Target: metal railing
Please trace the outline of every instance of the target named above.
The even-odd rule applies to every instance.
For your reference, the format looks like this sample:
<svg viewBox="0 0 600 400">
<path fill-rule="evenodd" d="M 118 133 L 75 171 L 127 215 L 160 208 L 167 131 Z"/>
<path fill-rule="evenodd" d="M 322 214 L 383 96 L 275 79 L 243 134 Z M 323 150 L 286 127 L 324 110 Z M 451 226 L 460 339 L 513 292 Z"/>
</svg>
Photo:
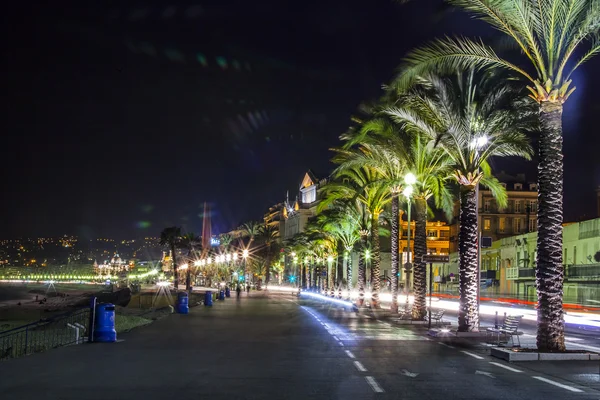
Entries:
<svg viewBox="0 0 600 400">
<path fill-rule="evenodd" d="M 588 265 L 569 265 L 565 267 L 565 274 L 568 279 L 592 279 L 596 280 L 600 279 L 600 264 L 590 264 Z"/>
<path fill-rule="evenodd" d="M 5 331 L 0 333 L 0 360 L 15 358 L 35 353 L 43 352 L 50 349 L 73 344 L 78 344 L 87 342 L 88 338 L 90 319 L 90 308 L 84 308 L 74 311 L 59 315 Z"/>
<path fill-rule="evenodd" d="M 523 268 L 514 267 L 510 268 L 506 268 L 506 279 L 508 280 L 512 280 L 521 278 L 525 278 L 534 279 L 535 277 L 535 269 L 533 268 Z"/>
</svg>

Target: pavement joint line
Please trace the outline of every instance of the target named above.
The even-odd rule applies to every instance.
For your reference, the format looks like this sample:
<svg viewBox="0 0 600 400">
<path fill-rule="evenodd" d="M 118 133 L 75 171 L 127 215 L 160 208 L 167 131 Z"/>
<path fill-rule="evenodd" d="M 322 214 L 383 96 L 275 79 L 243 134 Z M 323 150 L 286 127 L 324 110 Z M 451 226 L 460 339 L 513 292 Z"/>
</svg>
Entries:
<svg viewBox="0 0 600 400">
<path fill-rule="evenodd" d="M 438 344 L 439 344 L 446 347 L 453 349 L 455 349 L 455 347 L 447 344 L 446 343 L 438 342 Z"/>
<path fill-rule="evenodd" d="M 564 389 L 574 392 L 583 392 L 582 390 L 574 387 L 556 382 L 549 379 L 538 376 L 532 376 L 532 378 L 539 380 Z"/>
<path fill-rule="evenodd" d="M 354 364 L 357 369 L 361 372 L 367 372 L 367 369 L 358 361 L 354 361 Z"/>
<path fill-rule="evenodd" d="M 348 350 L 345 350 L 346 353 L 350 358 L 355 359 L 355 357 L 353 353 Z"/>
<path fill-rule="evenodd" d="M 382 393 L 385 392 L 372 376 L 366 376 L 365 378 L 368 384 L 370 385 L 374 392 L 378 393 Z"/>
<path fill-rule="evenodd" d="M 510 371 L 519 373 L 524 372 L 515 368 L 510 367 L 500 363 L 494 362 L 490 362 L 490 364 L 503 368 Z"/>
<path fill-rule="evenodd" d="M 464 351 L 460 351 L 463 353 L 477 359 L 483 359 L 485 358 L 478 355 L 468 352 L 463 350 Z"/>
</svg>

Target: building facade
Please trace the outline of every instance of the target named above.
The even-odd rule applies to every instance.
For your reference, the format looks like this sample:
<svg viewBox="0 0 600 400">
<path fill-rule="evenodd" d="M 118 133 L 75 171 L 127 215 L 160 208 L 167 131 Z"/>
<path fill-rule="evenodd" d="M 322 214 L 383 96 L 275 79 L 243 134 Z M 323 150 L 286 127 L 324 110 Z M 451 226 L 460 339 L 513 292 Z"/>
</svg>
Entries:
<svg viewBox="0 0 600 400">
<path fill-rule="evenodd" d="M 481 260 L 481 272 L 482 296 L 491 295 L 496 296 L 507 295 L 528 298 L 532 300 L 536 300 L 535 279 L 537 232 L 531 232 L 503 238 L 494 242 L 491 248 L 482 249 Z M 563 258 L 565 279 L 564 284 L 564 302 L 584 303 L 590 299 L 594 302 L 600 295 L 600 218 L 574 223 L 567 223 L 563 225 Z M 438 289 L 457 293 L 457 280 L 451 283 L 448 274 L 452 273 L 458 276 L 458 253 L 453 253 L 450 257 L 450 263 L 445 271 L 437 271 L 443 284 Z"/>
<path fill-rule="evenodd" d="M 524 233 L 537 231 L 537 183 L 528 181 L 523 173 L 513 176 L 507 174 L 502 171 L 497 175 L 498 179 L 506 189 L 508 203 L 506 207 L 500 207 L 492 195 L 491 191 L 483 187 L 479 187 L 478 200 L 478 224 L 482 236 L 491 238 L 494 242 L 500 239 Z M 450 251 L 455 252 L 458 248 L 458 238 L 459 228 L 458 217 L 450 227 Z M 457 204 L 454 215 L 459 215 L 459 205 Z"/>
</svg>

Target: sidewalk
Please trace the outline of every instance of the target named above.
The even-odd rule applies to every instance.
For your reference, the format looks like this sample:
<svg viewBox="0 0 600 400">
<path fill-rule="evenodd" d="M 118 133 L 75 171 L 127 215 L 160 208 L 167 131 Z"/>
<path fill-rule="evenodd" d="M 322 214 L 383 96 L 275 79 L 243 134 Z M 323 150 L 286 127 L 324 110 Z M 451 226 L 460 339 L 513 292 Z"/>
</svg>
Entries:
<svg viewBox="0 0 600 400">
<path fill-rule="evenodd" d="M 49 399 L 164 399 L 168 398 L 195 399 L 247 398 L 252 399 L 281 399 L 310 397 L 310 390 L 326 393 L 340 392 L 335 383 L 344 382 L 343 393 L 367 393 L 369 389 L 362 381 L 351 376 L 352 369 L 340 368 L 325 359 L 328 349 L 324 348 L 323 340 L 306 324 L 310 317 L 295 304 L 284 299 L 268 299 L 265 292 L 251 292 L 249 298 L 245 293 L 239 301 L 234 297 L 215 302 L 213 307 L 192 307 L 188 315 L 173 314 L 150 325 L 119 336 L 119 342 L 111 344 L 94 343 L 56 349 L 44 353 L 0 363 L 0 392 L 3 400 L 16 399 L 30 400 Z"/>
</svg>

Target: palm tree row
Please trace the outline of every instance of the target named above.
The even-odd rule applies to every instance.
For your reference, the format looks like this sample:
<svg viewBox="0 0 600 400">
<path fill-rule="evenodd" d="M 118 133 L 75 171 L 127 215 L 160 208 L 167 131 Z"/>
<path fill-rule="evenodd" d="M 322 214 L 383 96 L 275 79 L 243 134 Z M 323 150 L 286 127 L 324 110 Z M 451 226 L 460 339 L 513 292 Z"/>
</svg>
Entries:
<svg viewBox="0 0 600 400">
<path fill-rule="evenodd" d="M 510 62 L 482 41 L 460 37 L 439 39 L 410 53 L 401 67 L 399 75 L 387 86 L 385 96 L 342 138 L 344 145 L 334 150 L 336 154 L 333 160 L 338 165 L 332 176 L 332 181 L 323 188 L 321 210 L 341 209 L 357 205 L 364 212 L 361 218 L 348 217 L 348 222 L 321 220 L 323 226 L 352 225 L 352 237 L 361 237 L 349 246 L 360 253 L 358 273 L 359 305 L 363 302 L 366 249 L 372 251 L 372 306 L 379 307 L 379 225 L 381 215 L 391 207 L 392 253 L 392 309 L 396 309 L 398 260 L 399 214 L 402 193 L 410 194 L 416 213 L 414 259 L 415 318 L 420 318 L 425 312 L 425 267 L 420 260 L 427 250 L 425 228 L 429 205 L 451 213 L 455 191 L 459 202 L 459 288 L 460 292 L 459 331 L 473 330 L 478 327 L 477 287 L 478 224 L 477 191 L 480 185 L 489 188 L 500 208 L 506 204 L 506 192 L 492 174 L 490 162 L 494 157 L 532 157 L 527 135 L 533 132 L 539 133 L 538 186 L 539 190 L 536 283 L 538 295 L 538 330 L 537 345 L 540 350 L 561 351 L 565 350 L 562 299 L 562 107 L 575 89 L 571 80 L 573 72 L 600 51 L 600 0 L 446 0 L 451 4 L 472 14 L 506 35 L 517 45 L 523 62 Z M 409 190 L 404 177 L 409 173 L 411 177 Z"/>
</svg>

